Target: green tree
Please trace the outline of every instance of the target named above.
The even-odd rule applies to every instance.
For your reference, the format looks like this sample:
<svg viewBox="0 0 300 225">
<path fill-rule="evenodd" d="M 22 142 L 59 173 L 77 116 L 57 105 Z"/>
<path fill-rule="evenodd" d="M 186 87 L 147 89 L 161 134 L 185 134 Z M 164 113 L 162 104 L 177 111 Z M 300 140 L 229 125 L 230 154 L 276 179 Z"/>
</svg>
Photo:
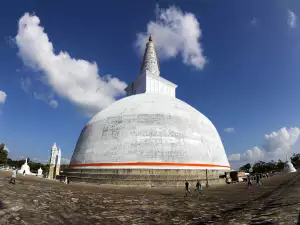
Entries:
<svg viewBox="0 0 300 225">
<path fill-rule="evenodd" d="M 273 171 L 283 170 L 284 166 L 284 162 L 283 162 L 280 160 L 278 160 L 278 162 L 271 160 L 270 162 L 266 162 L 262 161 L 256 162 L 253 166 L 253 172 L 256 173 L 265 173 Z M 245 171 L 249 171 L 248 167 L 249 169 L 250 164 L 247 164 L 240 168 L 241 170 L 244 169 Z"/>
<path fill-rule="evenodd" d="M 293 165 L 296 166 L 300 166 L 300 154 L 299 153 L 297 154 L 294 153 L 292 157 L 290 157 L 290 159 Z"/>
<path fill-rule="evenodd" d="M 268 166 L 267 163 L 264 162 L 264 161 L 260 161 L 256 163 L 253 165 L 253 172 L 256 173 L 261 173 L 268 172 L 267 170 Z"/>
<path fill-rule="evenodd" d="M 248 163 L 246 164 L 241 167 L 240 166 L 240 170 L 244 171 L 249 172 L 249 170 L 251 167 L 250 163 Z"/>
<path fill-rule="evenodd" d="M 0 146 L 0 164 L 6 164 L 8 159 L 8 153 L 6 149 L 5 148 L 5 144 L 1 143 Z"/>
<path fill-rule="evenodd" d="M 279 170 L 283 170 L 284 168 L 284 162 L 279 159 L 276 165 L 276 169 Z"/>
</svg>

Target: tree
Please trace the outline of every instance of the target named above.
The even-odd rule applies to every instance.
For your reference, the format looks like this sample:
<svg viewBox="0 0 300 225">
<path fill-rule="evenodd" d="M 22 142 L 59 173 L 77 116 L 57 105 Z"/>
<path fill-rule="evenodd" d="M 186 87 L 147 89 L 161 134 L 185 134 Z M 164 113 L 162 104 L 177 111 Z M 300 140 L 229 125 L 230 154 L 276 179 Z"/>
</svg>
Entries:
<svg viewBox="0 0 300 225">
<path fill-rule="evenodd" d="M 252 168 L 253 168 L 253 173 L 264 173 L 274 171 L 283 170 L 284 168 L 284 162 L 282 162 L 279 158 L 278 162 L 276 162 L 272 160 L 269 162 L 260 161 L 254 164 Z M 241 167 L 240 166 L 240 170 L 242 170 L 248 172 L 251 167 L 252 166 L 248 163 Z M 300 158 L 299 156 L 299 160 L 300 162 Z"/>
<path fill-rule="evenodd" d="M 290 157 L 290 159 L 293 165 L 296 166 L 300 166 L 300 154 L 299 153 L 297 154 L 294 153 L 292 157 Z"/>
<path fill-rule="evenodd" d="M 241 167 L 240 166 L 240 170 L 244 171 L 249 172 L 249 170 L 251 167 L 250 163 L 246 164 Z"/>
<path fill-rule="evenodd" d="M 284 168 L 284 162 L 283 162 L 279 159 L 276 165 L 276 169 L 281 170 L 285 169 Z"/>
<path fill-rule="evenodd" d="M 1 143 L 0 146 L 0 164 L 6 164 L 7 162 L 8 153 L 6 149 L 5 148 L 5 144 Z"/>
<path fill-rule="evenodd" d="M 267 169 L 268 171 L 268 164 L 262 161 L 260 161 L 258 162 L 253 165 L 253 172 L 257 173 L 261 173 L 268 172 Z"/>
</svg>

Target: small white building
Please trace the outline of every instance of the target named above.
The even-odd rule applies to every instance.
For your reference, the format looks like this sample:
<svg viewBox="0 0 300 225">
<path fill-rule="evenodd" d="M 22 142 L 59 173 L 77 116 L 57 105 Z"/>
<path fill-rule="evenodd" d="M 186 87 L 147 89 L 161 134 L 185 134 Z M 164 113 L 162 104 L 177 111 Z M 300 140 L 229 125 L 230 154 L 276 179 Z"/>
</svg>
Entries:
<svg viewBox="0 0 300 225">
<path fill-rule="evenodd" d="M 27 157 L 25 162 L 21 167 L 21 168 L 18 172 L 18 173 L 26 175 L 33 175 L 35 174 L 31 173 L 30 168 L 28 164 Z"/>
<path fill-rule="evenodd" d="M 42 171 L 41 166 L 38 170 L 38 172 L 37 176 L 39 177 L 43 177 L 43 169 Z"/>
</svg>

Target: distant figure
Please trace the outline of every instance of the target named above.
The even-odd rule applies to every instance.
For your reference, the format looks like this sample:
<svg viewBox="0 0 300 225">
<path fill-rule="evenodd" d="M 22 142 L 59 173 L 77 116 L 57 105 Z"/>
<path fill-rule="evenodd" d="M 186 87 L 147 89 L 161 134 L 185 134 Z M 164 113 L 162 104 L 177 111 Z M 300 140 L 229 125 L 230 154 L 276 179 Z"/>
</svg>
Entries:
<svg viewBox="0 0 300 225">
<path fill-rule="evenodd" d="M 250 177 L 250 175 L 247 175 L 247 177 L 248 189 L 251 185 L 252 188 L 252 183 Z"/>
<path fill-rule="evenodd" d="M 206 183 L 206 186 L 208 189 L 209 185 L 208 180 Z"/>
<path fill-rule="evenodd" d="M 25 176 L 25 169 L 23 172 L 23 176 Z"/>
<path fill-rule="evenodd" d="M 17 171 L 15 167 L 13 167 L 12 176 L 9 182 L 10 183 L 14 184 L 15 186 L 15 181 L 17 173 Z"/>
<path fill-rule="evenodd" d="M 186 179 L 185 186 L 185 195 L 187 196 L 189 192 L 190 197 L 191 195 L 192 197 L 189 187 L 189 183 Z"/>
<path fill-rule="evenodd" d="M 256 180 L 257 186 L 261 187 L 261 185 L 260 178 L 261 178 L 259 174 L 256 175 Z"/>
<path fill-rule="evenodd" d="M 67 177 L 66 175 L 64 183 L 67 184 L 69 183 Z"/>
<path fill-rule="evenodd" d="M 197 180 L 196 187 L 197 198 L 199 195 L 202 195 L 202 191 L 201 193 L 202 189 L 202 188 L 200 180 Z"/>
</svg>

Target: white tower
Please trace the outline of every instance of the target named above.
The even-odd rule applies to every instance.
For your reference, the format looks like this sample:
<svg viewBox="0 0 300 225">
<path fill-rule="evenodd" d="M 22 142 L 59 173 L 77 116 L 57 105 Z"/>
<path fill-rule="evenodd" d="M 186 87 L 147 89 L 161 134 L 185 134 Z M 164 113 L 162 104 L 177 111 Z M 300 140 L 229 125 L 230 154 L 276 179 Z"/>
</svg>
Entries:
<svg viewBox="0 0 300 225">
<path fill-rule="evenodd" d="M 56 157 L 58 154 L 58 149 L 56 143 L 54 143 L 51 149 L 51 153 L 50 160 L 49 164 L 52 165 L 56 165 Z"/>
<path fill-rule="evenodd" d="M 62 149 L 58 148 L 56 159 L 56 175 L 59 175 L 60 173 L 61 158 L 61 150 Z"/>
<path fill-rule="evenodd" d="M 60 165 L 61 163 L 61 148 L 59 148 L 58 151 L 58 156 L 57 165 Z"/>
<path fill-rule="evenodd" d="M 56 143 L 54 143 L 51 149 L 50 161 L 49 162 L 50 166 L 49 169 L 49 173 L 48 178 L 53 179 L 55 179 L 56 175 L 59 175 L 60 165 L 61 156 L 61 152 L 59 148 L 57 147 Z"/>
</svg>

